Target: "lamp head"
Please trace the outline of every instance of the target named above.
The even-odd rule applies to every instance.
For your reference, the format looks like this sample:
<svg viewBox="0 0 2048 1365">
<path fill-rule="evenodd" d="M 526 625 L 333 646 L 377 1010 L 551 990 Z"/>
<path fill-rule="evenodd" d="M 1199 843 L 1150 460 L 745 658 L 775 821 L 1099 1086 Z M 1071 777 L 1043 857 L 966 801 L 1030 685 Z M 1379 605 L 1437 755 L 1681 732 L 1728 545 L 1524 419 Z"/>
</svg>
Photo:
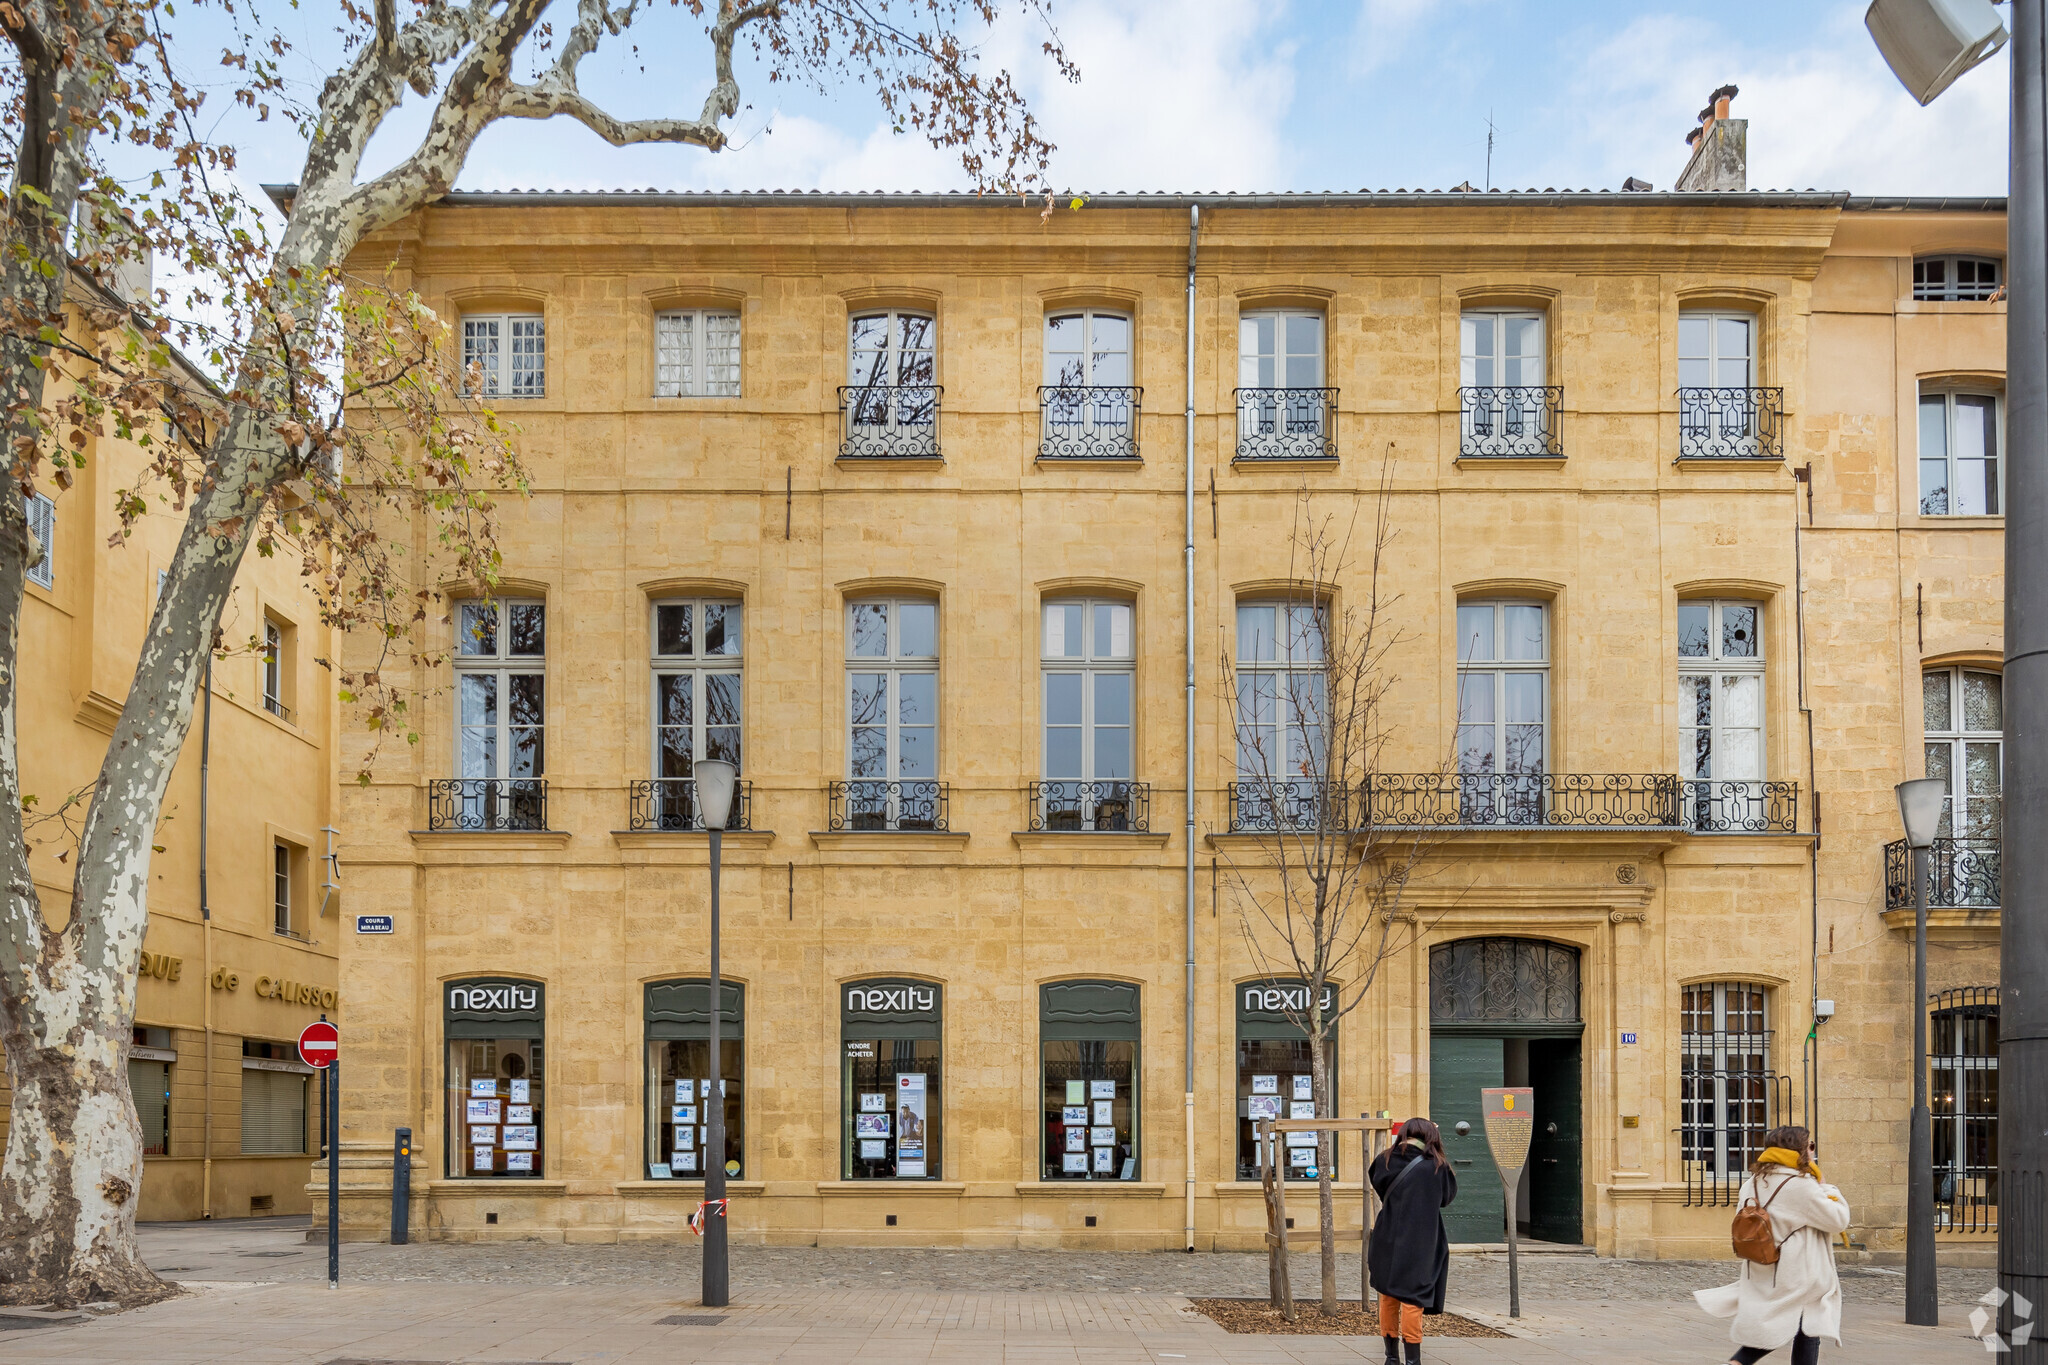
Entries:
<svg viewBox="0 0 2048 1365">
<path fill-rule="evenodd" d="M 1873 0 L 1866 12 L 1866 27 L 1896 77 L 1923 107 L 1967 71 L 1986 60 L 2004 45 L 2009 36 L 1990 0 Z"/>
<path fill-rule="evenodd" d="M 734 764 L 721 760 L 699 760 L 693 765 L 700 815 L 705 829 L 725 830 L 729 821 L 736 788 L 737 769 Z"/>
<path fill-rule="evenodd" d="M 1907 844 L 1914 849 L 1930 847 L 1938 832 L 1943 807 L 1948 794 L 1948 782 L 1940 778 L 1919 778 L 1898 783 L 1896 789 Z"/>
</svg>

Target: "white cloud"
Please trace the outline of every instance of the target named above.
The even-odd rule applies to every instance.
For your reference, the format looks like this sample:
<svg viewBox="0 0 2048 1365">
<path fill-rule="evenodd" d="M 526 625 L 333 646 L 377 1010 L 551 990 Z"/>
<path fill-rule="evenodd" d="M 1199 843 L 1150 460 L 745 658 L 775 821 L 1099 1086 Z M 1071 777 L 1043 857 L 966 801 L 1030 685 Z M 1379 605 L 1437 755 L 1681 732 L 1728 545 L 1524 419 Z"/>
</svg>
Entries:
<svg viewBox="0 0 2048 1365">
<path fill-rule="evenodd" d="M 1703 20 L 1665 16 L 1641 17 L 1605 44 L 1591 49 L 1562 83 L 1559 103 L 1545 113 L 1553 155 L 1535 171 L 1540 184 L 1616 184 L 1631 173 L 1668 188 L 1689 155 L 1682 140 L 1711 89 L 1729 81 L 1740 86 L 1734 112 L 1748 120 L 1749 182 L 1755 188 L 1847 190 L 1858 194 L 1993 195 L 2004 193 L 2007 179 L 2007 63 L 2002 53 L 1923 110 L 1899 86 L 1862 29 L 1860 4 L 1850 4 L 1831 16 L 1819 42 L 1793 52 L 1750 48 Z"/>
</svg>

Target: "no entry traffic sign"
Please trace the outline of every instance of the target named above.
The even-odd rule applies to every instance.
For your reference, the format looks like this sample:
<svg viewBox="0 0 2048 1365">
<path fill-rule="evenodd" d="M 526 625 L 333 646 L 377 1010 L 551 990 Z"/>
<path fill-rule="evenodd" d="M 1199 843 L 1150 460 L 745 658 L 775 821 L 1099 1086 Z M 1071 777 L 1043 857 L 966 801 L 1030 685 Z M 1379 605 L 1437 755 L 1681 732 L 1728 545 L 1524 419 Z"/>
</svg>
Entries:
<svg viewBox="0 0 2048 1365">
<path fill-rule="evenodd" d="M 333 1024 L 325 1021 L 317 1021 L 306 1026 L 299 1037 L 297 1046 L 301 1059 L 310 1066 L 323 1069 L 329 1066 L 338 1056 L 338 1031 Z"/>
</svg>

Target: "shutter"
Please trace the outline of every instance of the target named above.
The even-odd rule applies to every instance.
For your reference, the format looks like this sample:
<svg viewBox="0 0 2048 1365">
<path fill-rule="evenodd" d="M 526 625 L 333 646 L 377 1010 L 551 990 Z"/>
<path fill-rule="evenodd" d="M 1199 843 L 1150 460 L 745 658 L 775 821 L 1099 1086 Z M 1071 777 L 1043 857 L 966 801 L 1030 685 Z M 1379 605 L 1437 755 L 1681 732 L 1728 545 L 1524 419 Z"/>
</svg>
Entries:
<svg viewBox="0 0 2048 1365">
<path fill-rule="evenodd" d="M 169 1063 L 131 1058 L 127 1064 L 131 1091 L 141 1124 L 144 1155 L 163 1155 L 167 1152 L 166 1141 L 168 1113 Z"/>
<path fill-rule="evenodd" d="M 300 1073 L 247 1069 L 243 1070 L 241 1152 L 246 1155 L 279 1154 L 303 1154 L 306 1150 L 306 1078 Z"/>
</svg>

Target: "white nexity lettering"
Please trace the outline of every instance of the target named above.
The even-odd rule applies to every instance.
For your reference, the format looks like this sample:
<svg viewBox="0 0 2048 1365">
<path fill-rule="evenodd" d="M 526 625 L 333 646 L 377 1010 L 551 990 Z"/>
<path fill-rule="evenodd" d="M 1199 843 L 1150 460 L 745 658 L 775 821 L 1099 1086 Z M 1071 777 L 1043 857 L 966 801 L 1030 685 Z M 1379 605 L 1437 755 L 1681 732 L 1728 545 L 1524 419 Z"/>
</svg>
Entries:
<svg viewBox="0 0 2048 1365">
<path fill-rule="evenodd" d="M 537 1007 L 538 993 L 534 986 L 453 986 L 449 992 L 449 1007 L 456 1010 L 509 1012 L 515 1010 L 531 1010 Z"/>
<path fill-rule="evenodd" d="M 1270 987 L 1249 986 L 1244 989 L 1243 1006 L 1248 1011 L 1278 1013 L 1290 1010 L 1300 1011 L 1306 1009 L 1308 992 L 1305 984 L 1289 987 Z M 1334 991 L 1326 985 L 1321 996 L 1322 1009 L 1326 1012 L 1334 1008 Z"/>
<path fill-rule="evenodd" d="M 930 987 L 910 986 L 890 987 L 853 987 L 848 989 L 846 1000 L 847 1010 L 857 1012 L 893 1012 L 928 1011 L 935 1006 L 935 993 Z"/>
</svg>

